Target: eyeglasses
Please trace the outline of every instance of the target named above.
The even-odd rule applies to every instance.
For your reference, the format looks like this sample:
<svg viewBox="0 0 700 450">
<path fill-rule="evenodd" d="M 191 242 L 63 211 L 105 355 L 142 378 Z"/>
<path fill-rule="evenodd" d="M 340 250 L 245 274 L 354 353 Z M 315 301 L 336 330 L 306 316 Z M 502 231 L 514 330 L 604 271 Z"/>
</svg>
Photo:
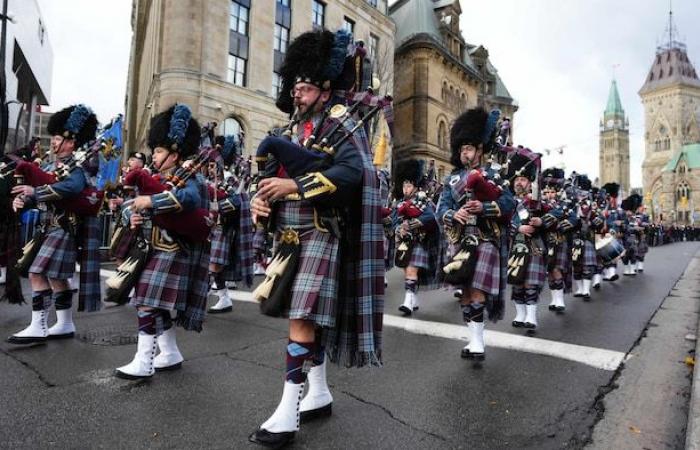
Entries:
<svg viewBox="0 0 700 450">
<path fill-rule="evenodd" d="M 291 97 L 295 97 L 297 93 L 303 95 L 319 90 L 319 88 L 315 86 L 309 85 L 303 85 L 301 86 L 296 87 L 296 86 L 290 90 L 290 95 Z"/>
</svg>

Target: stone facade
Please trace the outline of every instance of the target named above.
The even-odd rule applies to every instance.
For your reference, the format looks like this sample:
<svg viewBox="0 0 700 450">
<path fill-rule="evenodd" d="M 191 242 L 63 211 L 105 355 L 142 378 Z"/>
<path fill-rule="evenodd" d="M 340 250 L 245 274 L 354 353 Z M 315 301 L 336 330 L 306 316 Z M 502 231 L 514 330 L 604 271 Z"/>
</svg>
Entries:
<svg viewBox="0 0 700 450">
<path fill-rule="evenodd" d="M 467 109 L 480 105 L 487 109 L 498 108 L 507 116 L 512 119 L 517 107 L 488 57 L 488 51 L 482 46 L 471 45 L 465 41 L 459 28 L 459 17 L 462 12 L 459 1 L 413 0 L 400 0 L 391 6 L 390 15 L 397 24 L 395 59 L 394 103 L 395 115 L 394 159 L 417 158 L 427 160 L 435 159 L 436 173 L 441 178 L 451 172 L 449 141 L 449 130 L 454 119 Z"/>
<path fill-rule="evenodd" d="M 145 144 L 150 120 L 154 115 L 177 102 L 187 103 L 200 123 L 217 122 L 219 134 L 238 131 L 239 126 L 245 134 L 246 153 L 251 154 L 272 127 L 287 124 L 288 118 L 275 107 L 276 89 L 273 85 L 276 51 L 274 47 L 275 25 L 280 16 L 278 3 L 288 5 L 289 40 L 312 28 L 313 0 L 292 0 L 288 3 L 276 0 L 133 0 L 132 23 L 133 33 L 126 101 L 125 133 L 127 151 L 148 151 Z M 338 30 L 347 21 L 354 23 L 354 37 L 369 43 L 372 37 L 379 48 L 372 50 L 389 59 L 378 64 L 385 73 L 378 77 L 390 80 L 381 89 L 390 93 L 393 76 L 393 53 L 389 51 L 382 53 L 381 48 L 393 49 L 395 27 L 386 14 L 388 0 L 378 0 L 376 8 L 365 0 L 335 0 L 323 3 L 323 24 L 327 29 Z M 242 87 L 231 82 L 229 76 L 229 55 L 241 41 L 245 42 L 246 70 Z M 232 5 L 247 8 L 245 31 L 239 34 L 232 32 Z"/>
<path fill-rule="evenodd" d="M 656 221 L 689 223 L 700 219 L 700 154 L 700 146 L 690 145 L 700 142 L 700 80 L 687 54 L 685 45 L 672 39 L 668 44 L 658 48 L 651 68 L 643 86 L 639 92 L 645 111 L 645 156 L 643 164 L 643 188 L 646 206 Z"/>
</svg>

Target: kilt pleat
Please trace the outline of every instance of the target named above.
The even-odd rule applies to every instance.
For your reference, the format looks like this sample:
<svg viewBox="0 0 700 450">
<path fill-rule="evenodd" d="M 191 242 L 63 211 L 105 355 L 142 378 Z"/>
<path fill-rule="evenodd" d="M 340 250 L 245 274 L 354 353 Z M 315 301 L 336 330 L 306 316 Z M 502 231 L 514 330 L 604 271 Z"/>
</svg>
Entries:
<svg viewBox="0 0 700 450">
<path fill-rule="evenodd" d="M 231 251 L 233 240 L 235 236 L 235 230 L 232 226 L 230 229 L 224 229 L 220 226 L 216 226 L 212 231 L 210 240 L 211 244 L 210 257 L 210 263 L 225 266 L 229 265 L 231 262 Z"/>
<path fill-rule="evenodd" d="M 500 255 L 498 250 L 494 244 L 490 242 L 481 242 L 477 248 L 477 260 L 473 277 L 472 282 L 470 287 L 484 292 L 490 295 L 498 295 L 500 291 L 500 278 L 501 274 L 500 267 Z"/>
</svg>

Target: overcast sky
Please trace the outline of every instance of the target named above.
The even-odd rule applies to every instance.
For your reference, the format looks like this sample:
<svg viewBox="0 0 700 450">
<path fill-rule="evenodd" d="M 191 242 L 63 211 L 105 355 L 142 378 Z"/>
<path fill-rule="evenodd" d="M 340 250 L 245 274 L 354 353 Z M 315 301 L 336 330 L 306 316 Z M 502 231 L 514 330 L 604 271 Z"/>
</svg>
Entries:
<svg viewBox="0 0 700 450">
<path fill-rule="evenodd" d="M 462 0 L 462 31 L 467 42 L 486 45 L 494 63 L 520 108 L 515 117 L 515 142 L 539 150 L 567 145 L 563 157 L 545 157 L 544 166 L 565 162 L 567 170 L 586 171 L 593 179 L 598 173 L 598 125 L 607 101 L 614 65 L 623 106 L 630 118 L 632 186 L 641 186 L 641 164 L 643 157 L 643 112 L 638 94 L 653 60 L 657 44 L 662 43 L 668 20 L 669 0 Z M 92 106 L 103 123 L 123 111 L 131 36 L 130 17 L 132 0 L 38 0 L 45 20 L 55 56 L 51 104 L 55 108 L 82 101 Z M 681 38 L 687 45 L 690 58 L 700 72 L 700 33 L 696 31 L 700 20 L 700 0 L 673 0 L 675 22 Z"/>
</svg>

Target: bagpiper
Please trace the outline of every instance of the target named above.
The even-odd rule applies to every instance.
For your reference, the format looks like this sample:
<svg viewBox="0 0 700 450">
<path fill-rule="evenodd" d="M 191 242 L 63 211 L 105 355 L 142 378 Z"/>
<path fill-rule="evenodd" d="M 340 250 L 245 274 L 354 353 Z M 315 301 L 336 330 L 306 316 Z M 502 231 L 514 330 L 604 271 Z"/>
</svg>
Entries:
<svg viewBox="0 0 700 450">
<path fill-rule="evenodd" d="M 622 258 L 622 262 L 625 267 L 623 274 L 626 276 L 636 276 L 636 270 L 637 254 L 639 242 L 638 235 L 642 229 L 641 225 L 637 222 L 636 212 L 642 203 L 642 197 L 638 194 L 633 194 L 622 201 L 621 205 L 624 215 L 621 219 L 620 229 L 621 233 L 620 239 L 623 241 L 625 252 Z"/>
<path fill-rule="evenodd" d="M 524 327 L 531 333 L 537 328 L 537 311 L 539 296 L 547 276 L 545 256 L 544 232 L 556 224 L 556 220 L 543 221 L 543 203 L 538 196 L 538 187 L 533 190 L 533 183 L 538 183 L 540 168 L 540 155 L 519 146 L 509 158 L 507 166 L 507 176 L 516 199 L 517 205 L 511 221 L 511 241 L 508 268 L 508 283 L 512 285 L 511 296 L 516 312 L 511 326 L 518 328 Z"/>
<path fill-rule="evenodd" d="M 115 374 L 118 378 L 133 379 L 150 378 L 155 372 L 179 369 L 184 359 L 177 345 L 175 325 L 189 331 L 201 331 L 205 315 L 209 256 L 208 229 L 205 223 L 199 223 L 208 233 L 186 236 L 176 231 L 183 222 L 194 220 L 200 222 L 208 220 L 208 216 L 196 215 L 190 220 L 185 214 L 201 211 L 208 212 L 209 206 L 207 187 L 204 179 L 200 174 L 190 175 L 183 184 L 178 179 L 183 162 L 198 151 L 200 128 L 187 105 L 179 103 L 152 118 L 148 138 L 148 145 L 151 150 L 155 174 L 141 172 L 139 194 L 125 210 L 124 215 L 133 233 L 138 233 L 149 243 L 150 250 L 139 263 L 143 265 L 143 269 L 131 275 L 136 277 L 135 292 L 130 302 L 137 310 L 138 328 L 137 352 L 131 362 L 116 369 Z M 196 165 L 191 168 L 193 173 L 199 169 Z M 176 315 L 173 322 L 172 311 Z"/>
<path fill-rule="evenodd" d="M 230 312 L 233 307 L 227 284 L 241 281 L 250 288 L 253 281 L 253 228 L 248 195 L 244 189 L 244 182 L 235 173 L 238 160 L 237 139 L 232 136 L 217 136 L 215 150 L 218 154 L 209 163 L 210 198 L 216 202 L 217 215 L 210 239 L 211 246 L 210 257 L 210 294 L 218 300 L 207 312 L 214 314 Z M 229 166 L 233 169 L 226 178 L 224 169 Z"/>
<path fill-rule="evenodd" d="M 602 227 L 604 222 L 602 218 L 593 208 L 591 197 L 591 192 L 592 183 L 585 174 L 572 174 L 573 184 L 571 189 L 572 195 L 577 199 L 577 211 L 578 223 L 574 230 L 574 237 L 572 247 L 573 276 L 576 289 L 573 297 L 582 297 L 585 301 L 589 301 L 591 297 L 591 291 L 592 279 L 597 266 L 595 243 L 595 232 Z"/>
<path fill-rule="evenodd" d="M 620 222 L 617 220 L 620 215 L 618 198 L 620 190 L 620 184 L 612 182 L 602 186 L 601 190 L 605 191 L 606 195 L 604 204 L 598 205 L 603 209 L 603 213 L 605 218 L 605 223 L 604 227 L 600 232 L 601 235 L 609 234 L 614 237 L 617 235 Z M 617 259 L 599 263 L 602 267 L 602 276 L 604 281 L 616 281 L 619 277 L 617 274 Z"/>
<path fill-rule="evenodd" d="M 547 212 L 543 218 L 546 222 L 555 222 L 554 226 L 549 226 L 545 232 L 545 244 L 547 251 L 547 262 L 548 282 L 551 298 L 550 303 L 548 307 L 550 311 L 561 312 L 566 310 L 565 294 L 571 292 L 572 262 L 570 248 L 570 244 L 572 240 L 572 231 L 578 223 L 577 213 L 564 192 L 565 176 L 564 170 L 559 168 L 548 168 L 542 172 L 542 195 Z"/>
<path fill-rule="evenodd" d="M 497 120 L 493 112 L 491 116 L 482 108 L 475 108 L 465 112 L 456 119 L 450 131 L 451 162 L 455 169 L 445 178 L 438 206 L 438 219 L 444 227 L 449 246 L 449 263 L 442 269 L 446 282 L 462 289 L 461 306 L 463 320 L 467 323 L 471 333 L 469 344 L 462 349 L 461 354 L 463 358 L 481 361 L 485 359 L 484 332 L 484 315 L 486 310 L 491 321 L 503 319 L 506 289 L 506 273 L 508 254 L 508 228 L 516 203 L 509 189 L 504 189 L 499 167 L 487 163 L 485 155 L 489 155 L 496 150 Z"/>
<path fill-rule="evenodd" d="M 636 219 L 637 221 L 637 226 L 639 229 L 637 233 L 638 243 L 636 258 L 636 269 L 637 273 L 642 273 L 644 270 L 644 260 L 649 248 L 649 232 L 651 225 L 649 216 L 646 212 L 646 208 L 642 203 L 637 209 Z"/>
<path fill-rule="evenodd" d="M 289 338 L 286 348 L 286 368 L 282 397 L 275 411 L 249 438 L 253 443 L 278 448 L 292 441 L 302 422 L 331 414 L 333 399 L 326 380 L 326 359 L 348 367 L 381 364 L 381 339 L 384 285 L 383 238 L 379 184 L 364 128 L 357 126 L 347 102 L 349 91 L 362 91 L 369 83 L 369 71 L 363 71 L 364 47 L 351 45 L 351 35 L 344 31 L 317 30 L 303 33 L 290 43 L 280 71 L 283 81 L 276 105 L 293 117 L 291 125 L 283 136 L 267 136 L 255 152 L 261 178 L 257 183 L 257 192 L 251 200 L 251 209 L 258 225 L 272 227 L 276 242 L 275 256 L 267 268 L 265 279 L 254 293 L 266 313 L 289 317 Z M 361 99 L 371 100 L 375 112 L 389 99 L 370 98 L 371 92 L 359 93 Z M 348 48 L 354 48 L 354 53 L 348 57 Z M 362 117 L 371 120 L 369 111 Z M 304 396 L 306 382 L 309 388 Z"/>
<path fill-rule="evenodd" d="M 418 160 L 407 160 L 397 163 L 394 180 L 395 198 L 399 199 L 393 213 L 392 226 L 395 239 L 395 265 L 405 270 L 405 295 L 403 304 L 398 309 L 405 316 L 409 316 L 419 309 L 418 292 L 419 285 L 428 286 L 434 283 L 439 247 L 439 231 L 436 219 L 435 208 L 432 201 L 423 189 L 424 174 L 422 168 L 422 162 Z"/>
<path fill-rule="evenodd" d="M 51 137 L 51 152 L 56 158 L 55 162 L 45 164 L 40 168 L 29 162 L 19 163 L 14 172 L 23 178 L 23 183 L 14 187 L 11 192 L 16 195 L 12 205 L 15 210 L 36 207 L 41 211 L 41 223 L 32 239 L 25 247 L 20 263 L 27 267 L 32 290 L 32 317 L 30 326 L 8 338 L 8 342 L 15 344 L 25 344 L 53 339 L 72 338 L 76 330 L 72 317 L 73 295 L 69 280 L 75 275 L 77 261 L 81 263 L 79 298 L 79 310 L 94 311 L 100 309 L 101 303 L 99 276 L 99 223 L 97 217 L 100 201 L 91 189 L 90 176 L 74 152 L 86 145 L 94 143 L 98 123 L 95 114 L 85 105 L 75 105 L 64 109 L 52 115 L 47 128 Z M 53 304 L 56 310 L 56 322 L 50 329 L 47 324 L 49 311 Z"/>
</svg>

